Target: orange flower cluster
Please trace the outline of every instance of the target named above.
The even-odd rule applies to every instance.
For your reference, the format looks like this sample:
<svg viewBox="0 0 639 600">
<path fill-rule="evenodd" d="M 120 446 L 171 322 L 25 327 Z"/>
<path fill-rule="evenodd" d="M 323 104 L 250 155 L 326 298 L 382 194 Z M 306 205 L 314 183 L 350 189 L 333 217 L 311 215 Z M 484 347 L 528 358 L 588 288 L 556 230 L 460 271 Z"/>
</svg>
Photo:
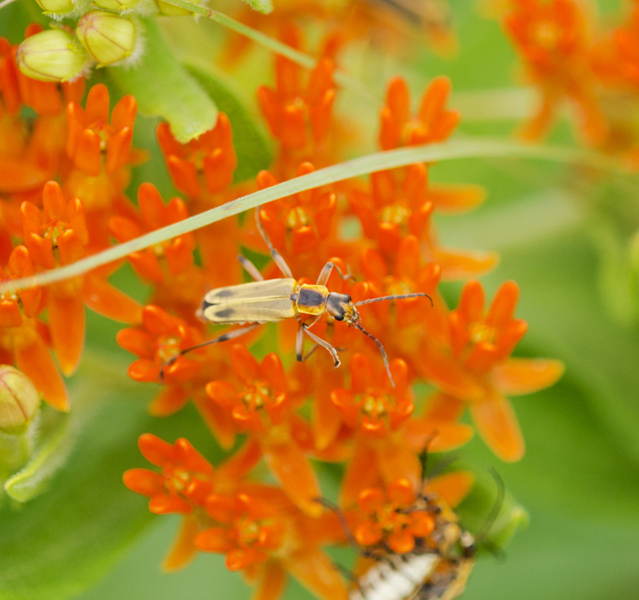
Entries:
<svg viewBox="0 0 639 600">
<path fill-rule="evenodd" d="M 84 92 L 84 81 L 59 85 L 31 80 L 18 71 L 15 61 L 16 47 L 0 38 L 0 257 L 4 282 L 69 264 L 110 245 L 107 227 L 108 219 L 117 211 L 135 159 L 131 144 L 136 105 L 133 96 L 124 97 L 115 107 L 109 120 L 109 93 L 104 85 L 96 85 L 90 90 L 84 108 L 79 104 Z M 84 342 L 85 306 L 120 322 L 135 323 L 140 320 L 141 306 L 109 284 L 107 279 L 114 268 L 110 266 L 49 287 L 7 292 L 0 298 L 0 353 L 4 364 L 14 364 L 28 375 L 48 403 L 60 410 L 69 410 L 69 400 L 64 382 L 49 351 L 53 349 L 62 374 L 70 376 L 79 364 Z M 22 108 L 30 108 L 37 116 L 27 122 Z M 26 36 L 36 34 L 40 28 L 31 25 Z"/>
<path fill-rule="evenodd" d="M 345 466 L 339 501 L 360 545 L 382 546 L 391 552 L 410 553 L 416 543 L 437 546 L 434 515 L 406 509 L 422 497 L 420 451 L 442 452 L 462 446 L 473 436 L 473 427 L 458 421 L 467 406 L 487 445 L 504 461 L 519 460 L 524 443 L 507 395 L 531 392 L 553 384 L 563 372 L 559 361 L 509 358 L 527 327 L 515 314 L 518 292 L 515 282 L 504 283 L 486 313 L 481 283 L 467 282 L 456 310 L 449 309 L 437 288 L 441 279 L 467 280 L 494 268 L 498 257 L 493 253 L 454 250 L 441 247 L 431 214 L 469 210 L 483 201 L 483 190 L 469 185 L 443 187 L 429 184 L 428 173 L 435 165 L 419 164 L 373 174 L 370 178 L 328 186 L 282 198 L 260 208 L 259 221 L 280 257 L 263 270 L 267 279 L 283 278 L 277 267 L 283 258 L 300 284 L 314 284 L 324 265 L 335 265 L 325 286 L 332 292 L 348 295 L 354 304 L 388 295 L 425 294 L 429 295 L 362 305 L 358 310 L 367 335 L 325 313 L 300 318 L 315 336 L 333 347 L 346 365 L 335 370 L 333 357 L 321 347 L 303 352 L 296 319 L 286 319 L 269 330 L 274 334 L 252 349 L 252 344 L 265 330 L 242 324 L 215 343 L 183 353 L 218 334 L 195 318 L 207 290 L 242 283 L 242 265 L 234 259 L 245 245 L 264 255 L 267 249 L 252 218 L 218 224 L 129 257 L 137 273 L 153 286 L 151 303 L 143 309 L 141 326 L 120 331 L 118 343 L 138 357 L 129 368 L 131 378 L 163 386 L 150 407 L 154 415 L 171 415 L 191 399 L 223 448 L 230 450 L 238 434 L 245 435 L 245 444 L 214 471 L 182 438 L 172 445 L 147 435 L 139 439 L 142 452 L 164 475 L 134 468 L 125 475 L 126 485 L 151 499 L 150 510 L 185 514 L 184 525 L 166 564 L 172 569 L 184 564 L 196 550 L 223 553 L 230 569 L 243 571 L 258 585 L 258 597 L 279 598 L 288 573 L 322 597 L 345 597 L 347 588 L 320 547 L 346 538 L 336 517 L 316 501 L 322 494 L 312 460 L 339 462 Z M 308 76 L 285 58 L 276 58 L 276 88 L 260 87 L 257 100 L 280 152 L 270 170 L 259 173 L 254 184 L 259 190 L 341 160 L 332 109 L 337 90 L 332 77 L 332 62 L 324 58 Z M 138 191 L 139 211 L 129 207 L 109 220 L 110 232 L 121 242 L 239 196 L 245 189 L 231 184 L 236 161 L 230 121 L 223 115 L 213 130 L 189 144 L 179 144 L 165 124 L 157 132 L 171 178 L 186 198 L 164 205 L 156 190 L 147 183 Z M 380 116 L 380 149 L 446 141 L 458 124 L 461 115 L 447 107 L 451 83 L 441 76 L 428 85 L 416 114 L 412 112 L 409 89 L 401 78 L 391 80 Z M 466 473 L 453 473 L 429 482 L 427 492 L 444 506 L 457 504 L 469 489 L 473 479 Z M 262 460 L 278 487 L 252 482 L 250 477 Z M 429 384 L 431 393 L 416 393 L 417 383 Z M 243 343 L 230 341 L 244 331 Z M 379 346 L 388 354 L 388 371 Z M 295 362 L 295 353 L 309 360 Z"/>
<path fill-rule="evenodd" d="M 577 0 L 510 0 L 511 7 L 503 21 L 504 27 L 524 62 L 527 77 L 540 89 L 542 101 L 537 112 L 521 132 L 526 139 L 535 140 L 544 135 L 550 127 L 562 103 L 566 102 L 572 106 L 582 137 L 590 144 L 606 151 L 623 154 L 636 164 L 639 153 L 639 137 L 634 124 L 637 116 L 634 110 L 628 110 L 628 95 L 636 99 L 639 93 L 639 6 L 635 2 L 627 15 L 620 18 L 620 23 L 613 27 L 602 23 Z"/>
</svg>

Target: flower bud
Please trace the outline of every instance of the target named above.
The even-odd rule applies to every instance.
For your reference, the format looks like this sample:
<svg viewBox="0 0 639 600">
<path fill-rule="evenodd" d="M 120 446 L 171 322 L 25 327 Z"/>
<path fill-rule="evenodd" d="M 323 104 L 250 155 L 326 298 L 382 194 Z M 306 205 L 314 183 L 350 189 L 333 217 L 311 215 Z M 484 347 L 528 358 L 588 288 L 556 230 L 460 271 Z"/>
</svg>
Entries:
<svg viewBox="0 0 639 600">
<path fill-rule="evenodd" d="M 47 82 L 65 81 L 79 77 L 89 64 L 90 58 L 72 35 L 62 30 L 53 29 L 38 33 L 26 39 L 20 44 L 16 56 L 16 61 L 21 72 L 29 78 Z"/>
<path fill-rule="evenodd" d="M 72 0 L 36 0 L 37 4 L 47 13 L 60 14 L 64 14 L 76 10 Z"/>
<path fill-rule="evenodd" d="M 136 28 L 133 22 L 128 18 L 101 11 L 92 11 L 87 13 L 79 20 L 76 31 L 77 37 L 92 57 L 101 65 L 108 65 L 122 60 L 131 55 L 135 48 L 137 35 Z"/>
<path fill-rule="evenodd" d="M 93 3 L 97 6 L 109 10 L 118 11 L 122 12 L 123 11 L 131 10 L 139 4 L 140 0 L 94 0 Z"/>
<path fill-rule="evenodd" d="M 36 414 L 40 404 L 40 395 L 29 378 L 21 372 L 11 366 L 5 365 L 0 365 L 0 431 L 9 434 L 18 434 L 23 432 Z"/>
</svg>

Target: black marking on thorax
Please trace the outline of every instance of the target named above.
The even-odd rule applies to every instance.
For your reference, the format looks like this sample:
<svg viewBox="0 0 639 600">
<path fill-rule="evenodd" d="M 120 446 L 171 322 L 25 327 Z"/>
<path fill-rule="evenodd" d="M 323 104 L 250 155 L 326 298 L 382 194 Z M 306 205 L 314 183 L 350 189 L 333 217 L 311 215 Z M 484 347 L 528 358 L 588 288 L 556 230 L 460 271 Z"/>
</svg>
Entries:
<svg viewBox="0 0 639 600">
<path fill-rule="evenodd" d="M 302 286 L 297 295 L 297 304 L 301 307 L 323 307 L 326 303 L 327 299 L 326 295 L 320 293 L 315 290 L 304 288 Z"/>
</svg>

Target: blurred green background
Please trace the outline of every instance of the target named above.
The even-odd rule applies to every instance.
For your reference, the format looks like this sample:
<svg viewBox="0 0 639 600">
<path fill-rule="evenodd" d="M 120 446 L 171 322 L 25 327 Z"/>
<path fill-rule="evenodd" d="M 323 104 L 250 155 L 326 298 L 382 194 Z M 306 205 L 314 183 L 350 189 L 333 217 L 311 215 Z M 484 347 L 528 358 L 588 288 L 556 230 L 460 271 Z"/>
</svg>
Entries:
<svg viewBox="0 0 639 600">
<path fill-rule="evenodd" d="M 628 268 L 624 253 L 628 235 L 639 223 L 619 223 L 620 215 L 634 214 L 639 203 L 639 176 L 612 173 L 594 174 L 572 167 L 499 158 L 443 162 L 431 169 L 432 180 L 483 184 L 489 193 L 486 203 L 471 214 L 437 219 L 442 240 L 446 246 L 495 250 L 503 257 L 498 269 L 483 279 L 489 299 L 503 280 L 516 279 L 522 291 L 518 315 L 529 322 L 530 331 L 514 355 L 559 358 L 567 364 L 566 376 L 546 391 L 512 400 L 528 445 L 524 459 L 516 464 L 502 464 L 475 438 L 461 454 L 480 473 L 492 465 L 500 472 L 510 492 L 530 514 L 529 528 L 518 532 L 502 557 L 481 556 L 464 595 L 467 600 L 639 600 L 639 331 L 637 324 L 636 274 Z M 154 391 L 125 380 L 127 358 L 113 340 L 119 326 L 89 314 L 86 364 L 71 384 L 76 411 L 71 416 L 78 435 L 72 455 L 47 492 L 16 510 L 5 505 L 0 512 L 0 599 L 78 598 L 89 600 L 249 598 L 251 592 L 238 575 L 226 572 L 221 555 L 199 555 L 193 564 L 179 574 L 163 574 L 158 567 L 177 530 L 179 518 L 150 516 L 145 499 L 128 492 L 121 483 L 121 473 L 128 468 L 146 465 L 135 445 L 138 435 L 149 430 L 170 440 L 184 434 L 214 463 L 223 455 L 190 408 L 170 419 L 151 419 L 144 408 Z M 377 63 L 375 72 L 360 73 L 362 79 L 382 92 L 384 80 L 398 70 L 409 79 L 415 97 L 433 75 L 449 74 L 461 105 L 469 92 L 513 88 L 516 58 L 496 22 L 483 18 L 472 0 L 450 0 L 461 49 L 454 59 L 440 59 L 427 52 Z M 516 121 L 484 119 L 476 106 L 471 119 L 462 122 L 462 135 L 510 136 Z M 132 190 L 143 180 L 153 179 L 166 195 L 172 192 L 156 150 L 152 161 L 137 173 Z M 19 35 L 25 12 L 17 3 L 0 11 L 0 34 Z M 125 267 L 114 280 L 142 300 L 146 292 Z M 140 146 L 153 144 L 153 120 L 139 119 L 135 138 Z M 573 145 L 570 126 L 562 119 L 551 136 L 551 143 Z M 178 27 L 208 35 L 216 36 L 220 30 L 186 19 Z M 337 484 L 331 470 L 323 471 L 323 490 L 330 496 Z M 293 581 L 286 594 L 287 600 L 311 597 Z M 451 306 L 455 304 L 460 285 L 448 284 L 443 287 Z M 601 12 L 610 16 L 623 4 L 601 1 Z M 337 561 L 352 561 L 351 551 L 337 550 Z M 102 390 L 98 409 L 92 409 L 96 389 Z M 374 120 L 378 106 L 370 106 L 367 114 Z M 512 106 L 513 113 L 526 112 L 526 106 Z M 263 73 L 242 76 L 249 82 Z"/>
</svg>

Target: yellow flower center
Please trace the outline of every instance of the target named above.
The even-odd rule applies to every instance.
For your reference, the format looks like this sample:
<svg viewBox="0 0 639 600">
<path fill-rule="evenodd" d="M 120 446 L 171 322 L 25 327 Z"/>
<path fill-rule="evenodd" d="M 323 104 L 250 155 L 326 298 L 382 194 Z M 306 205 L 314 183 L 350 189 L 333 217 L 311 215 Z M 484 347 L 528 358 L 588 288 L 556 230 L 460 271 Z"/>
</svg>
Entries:
<svg viewBox="0 0 639 600">
<path fill-rule="evenodd" d="M 473 344 L 477 344 L 486 342 L 493 344 L 496 334 L 495 329 L 489 326 L 484 322 L 470 323 L 469 329 L 470 337 Z"/>
</svg>

